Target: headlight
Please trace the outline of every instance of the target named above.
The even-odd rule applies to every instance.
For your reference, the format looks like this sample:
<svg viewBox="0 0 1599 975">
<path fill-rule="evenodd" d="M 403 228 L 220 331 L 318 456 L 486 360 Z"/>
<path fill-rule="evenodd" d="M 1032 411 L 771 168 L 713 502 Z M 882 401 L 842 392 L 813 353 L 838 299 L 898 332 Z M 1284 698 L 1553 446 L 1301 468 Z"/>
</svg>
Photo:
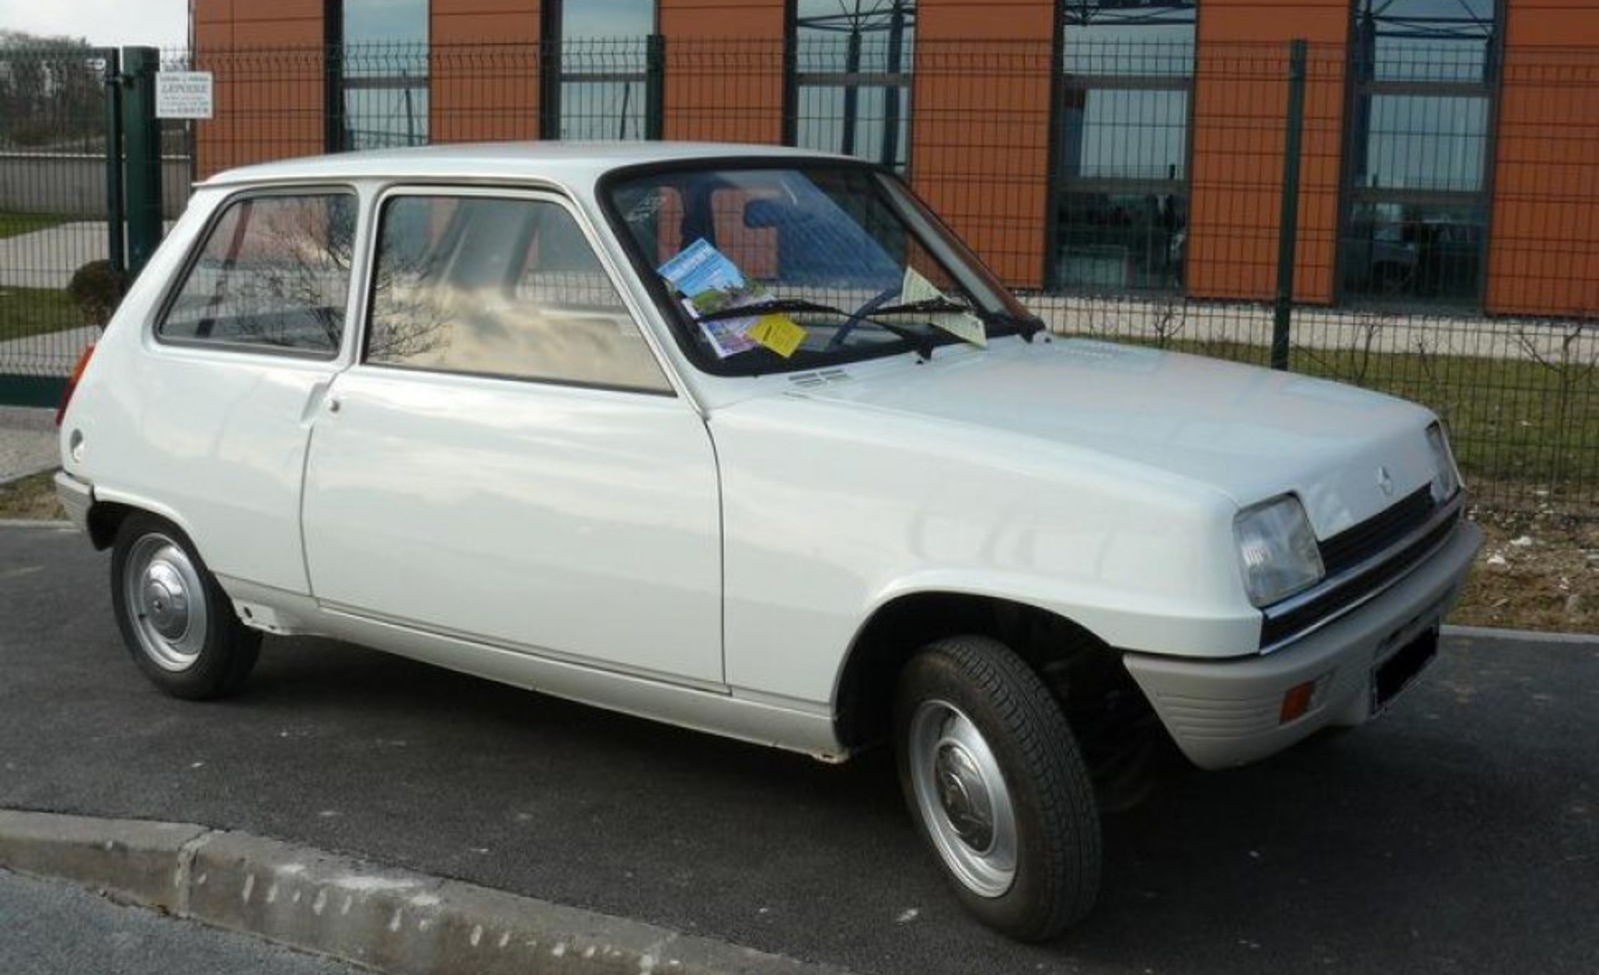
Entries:
<svg viewBox="0 0 1599 975">
<path fill-rule="evenodd" d="M 1441 503 L 1453 497 L 1460 487 L 1460 477 L 1446 435 L 1439 423 L 1434 423 L 1427 428 L 1427 437 L 1433 458 L 1435 471 L 1431 483 L 1431 494 L 1435 503 Z"/>
<path fill-rule="evenodd" d="M 1314 534 L 1300 501 L 1292 495 L 1285 495 L 1241 511 L 1234 519 L 1234 534 L 1238 547 L 1244 584 L 1251 602 L 1258 607 L 1269 605 L 1314 585 L 1322 579 L 1324 570 Z"/>
</svg>

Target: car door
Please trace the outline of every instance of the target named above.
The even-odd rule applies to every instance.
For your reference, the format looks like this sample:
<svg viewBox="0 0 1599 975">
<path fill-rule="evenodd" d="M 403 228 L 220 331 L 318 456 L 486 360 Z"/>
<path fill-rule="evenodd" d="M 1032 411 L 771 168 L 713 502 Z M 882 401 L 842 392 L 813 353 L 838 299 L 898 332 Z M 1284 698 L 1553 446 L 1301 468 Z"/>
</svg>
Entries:
<svg viewBox="0 0 1599 975">
<path fill-rule="evenodd" d="M 312 592 L 324 608 L 490 645 L 696 684 L 721 683 L 719 498 L 714 454 L 703 420 L 688 401 L 678 396 L 567 203 L 551 194 L 417 189 L 391 192 L 382 200 L 361 360 L 337 378 L 313 430 L 306 471 L 302 519 Z"/>
<path fill-rule="evenodd" d="M 356 246 L 358 195 L 352 186 L 245 187 L 216 202 L 217 190 L 204 191 L 196 207 L 215 205 L 159 309 L 139 368 L 126 371 L 114 392 L 118 407 L 101 412 L 110 419 L 95 440 L 110 469 L 128 472 L 100 485 L 113 498 L 168 514 L 190 534 L 214 574 L 298 594 L 308 590 L 298 527 L 300 490 L 310 426 L 307 415 L 344 364 L 351 258 Z M 165 249 L 148 272 L 154 277 L 173 272 Z"/>
</svg>

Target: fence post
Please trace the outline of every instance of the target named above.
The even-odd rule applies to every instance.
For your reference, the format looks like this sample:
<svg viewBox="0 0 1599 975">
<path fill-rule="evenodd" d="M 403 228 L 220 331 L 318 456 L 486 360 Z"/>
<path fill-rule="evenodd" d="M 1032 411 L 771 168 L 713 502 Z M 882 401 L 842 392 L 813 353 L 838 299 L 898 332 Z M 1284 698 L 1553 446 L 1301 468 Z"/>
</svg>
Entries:
<svg viewBox="0 0 1599 975">
<path fill-rule="evenodd" d="M 540 40 L 536 46 L 540 56 L 539 73 L 539 140 L 559 140 L 561 131 L 563 53 L 559 41 L 547 37 Z"/>
<path fill-rule="evenodd" d="M 1307 57 L 1307 42 L 1301 38 L 1290 42 L 1288 98 L 1279 238 L 1276 295 L 1270 367 L 1280 370 L 1288 369 L 1289 360 L 1297 233 Z"/>
<path fill-rule="evenodd" d="M 664 138 L 665 117 L 666 40 L 662 34 L 649 34 L 646 40 L 646 74 L 645 139 L 658 142 Z"/>
<path fill-rule="evenodd" d="M 122 175 L 122 91 L 123 79 L 118 49 L 103 50 L 104 64 L 103 78 L 105 87 L 105 137 L 107 251 L 108 264 L 116 280 L 123 280 L 126 269 L 124 226 L 124 209 Z"/>
<path fill-rule="evenodd" d="M 125 184 L 127 221 L 127 259 L 129 275 L 137 277 L 162 239 L 161 136 L 155 103 L 156 74 L 159 69 L 159 50 L 149 47 L 125 47 L 123 51 L 123 67 L 128 86 L 124 96 Z"/>
</svg>

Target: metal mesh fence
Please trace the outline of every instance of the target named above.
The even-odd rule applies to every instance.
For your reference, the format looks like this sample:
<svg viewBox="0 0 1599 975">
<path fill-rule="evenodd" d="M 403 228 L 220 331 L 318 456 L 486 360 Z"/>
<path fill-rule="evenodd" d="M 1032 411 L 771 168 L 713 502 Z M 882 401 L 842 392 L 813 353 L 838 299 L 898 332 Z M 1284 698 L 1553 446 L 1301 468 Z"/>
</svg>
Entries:
<svg viewBox="0 0 1599 975">
<path fill-rule="evenodd" d="M 1418 399 L 1444 415 L 1477 498 L 1493 507 L 1593 517 L 1599 503 L 1599 221 L 1599 50 L 1494 50 L 1492 57 L 1449 50 L 1383 48 L 1359 57 L 1343 46 L 1310 46 L 1297 63 L 1288 44 L 1212 45 L 1072 39 L 1060 49 L 1048 42 L 927 41 L 908 28 L 897 36 L 866 34 L 851 49 L 815 30 L 783 41 L 646 38 L 547 45 L 495 44 L 167 52 L 166 64 L 214 73 L 216 116 L 172 137 L 190 150 L 196 178 L 244 163 L 353 148 L 504 139 L 665 138 L 797 145 L 852 154 L 898 169 L 1057 332 L 1137 342 L 1264 364 L 1285 322 L 1289 368 Z"/>
<path fill-rule="evenodd" d="M 68 371 L 114 300 L 102 264 L 108 252 L 106 135 L 107 97 L 104 81 L 111 52 L 80 46 L 0 49 L 0 372 L 18 376 L 49 376 Z"/>
</svg>

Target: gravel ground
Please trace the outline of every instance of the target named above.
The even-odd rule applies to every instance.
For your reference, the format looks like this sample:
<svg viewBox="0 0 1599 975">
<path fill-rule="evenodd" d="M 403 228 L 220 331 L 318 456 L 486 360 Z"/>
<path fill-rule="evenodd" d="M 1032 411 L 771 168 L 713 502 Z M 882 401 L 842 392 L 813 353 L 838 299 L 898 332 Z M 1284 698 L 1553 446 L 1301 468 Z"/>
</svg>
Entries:
<svg viewBox="0 0 1599 975">
<path fill-rule="evenodd" d="M 1462 603 L 1450 619 L 1457 624 L 1529 630 L 1586 633 L 1599 632 L 1599 521 L 1571 522 L 1544 518 L 1508 517 L 1479 511 L 1476 518 L 1484 531 L 1484 544 Z"/>
</svg>

